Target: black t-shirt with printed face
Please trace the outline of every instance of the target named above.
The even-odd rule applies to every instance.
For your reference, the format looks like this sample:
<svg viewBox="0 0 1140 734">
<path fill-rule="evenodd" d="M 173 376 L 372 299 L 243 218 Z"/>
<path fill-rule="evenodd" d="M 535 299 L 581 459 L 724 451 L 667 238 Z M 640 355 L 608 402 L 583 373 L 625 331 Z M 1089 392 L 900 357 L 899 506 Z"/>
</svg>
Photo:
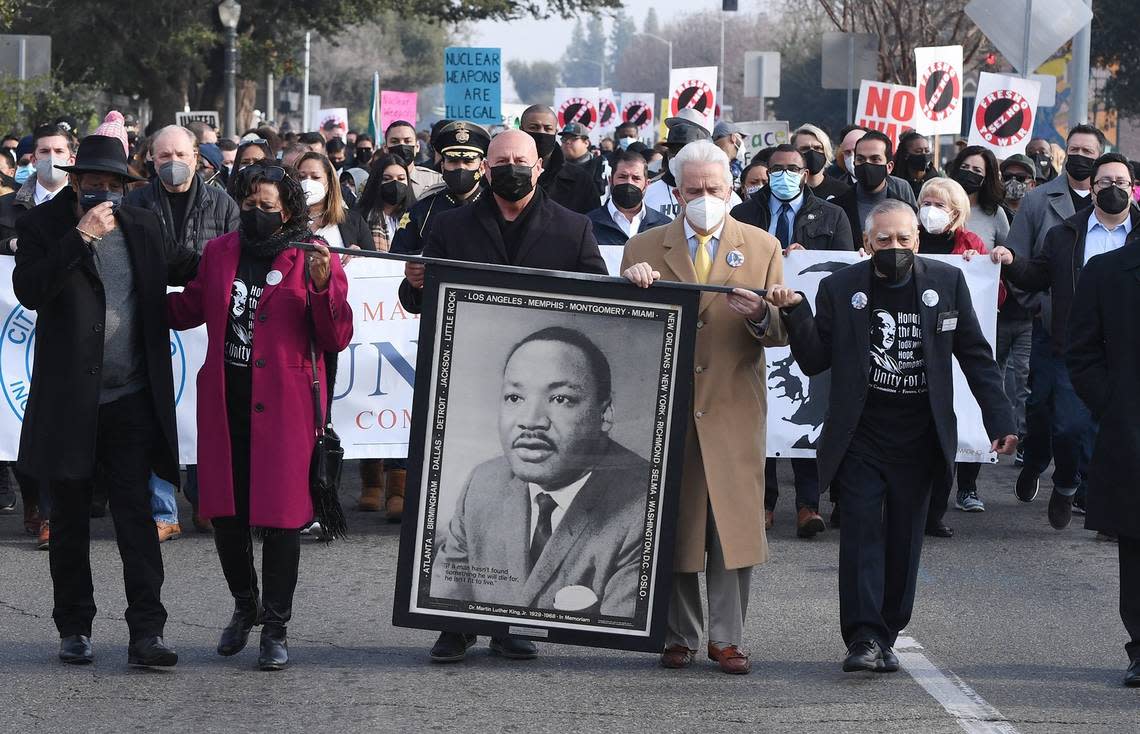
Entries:
<svg viewBox="0 0 1140 734">
<path fill-rule="evenodd" d="M 862 417 L 850 447 L 854 452 L 892 463 L 905 463 L 917 460 L 925 461 L 935 436 L 927 386 L 920 308 L 913 276 L 900 286 L 889 286 L 877 275 L 873 280 L 868 307 L 870 311 L 870 362 L 867 397 Z"/>
<path fill-rule="evenodd" d="M 256 310 L 266 284 L 266 278 L 271 266 L 271 259 L 254 257 L 243 252 L 231 288 L 231 297 L 224 344 L 224 356 L 228 413 L 231 428 L 248 433 L 252 397 L 251 382 L 251 359 Z"/>
</svg>

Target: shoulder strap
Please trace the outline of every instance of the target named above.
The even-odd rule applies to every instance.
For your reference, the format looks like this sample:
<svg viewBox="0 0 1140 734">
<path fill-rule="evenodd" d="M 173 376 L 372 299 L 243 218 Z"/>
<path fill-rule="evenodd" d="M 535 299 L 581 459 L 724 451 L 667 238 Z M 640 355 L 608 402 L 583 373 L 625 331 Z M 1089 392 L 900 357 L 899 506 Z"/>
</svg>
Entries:
<svg viewBox="0 0 1140 734">
<path fill-rule="evenodd" d="M 307 256 L 302 253 L 303 282 L 306 290 L 306 326 L 309 338 L 309 347 L 312 377 L 312 393 L 314 412 L 315 431 L 318 436 L 323 435 L 324 427 L 323 401 L 321 399 L 321 386 L 317 364 L 317 355 L 312 317 L 311 295 L 309 288 L 310 278 L 308 268 Z"/>
</svg>

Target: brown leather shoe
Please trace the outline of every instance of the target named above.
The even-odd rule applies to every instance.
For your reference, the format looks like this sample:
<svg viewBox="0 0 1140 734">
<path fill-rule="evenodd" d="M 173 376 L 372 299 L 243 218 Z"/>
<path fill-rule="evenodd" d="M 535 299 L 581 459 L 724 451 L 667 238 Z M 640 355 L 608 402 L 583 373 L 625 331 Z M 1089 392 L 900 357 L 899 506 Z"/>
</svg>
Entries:
<svg viewBox="0 0 1140 734">
<path fill-rule="evenodd" d="M 765 530 L 771 530 L 774 525 L 774 511 L 769 510 L 765 510 Z"/>
<path fill-rule="evenodd" d="M 40 525 L 36 543 L 37 550 L 49 550 L 50 546 L 50 530 L 48 521 L 44 521 Z"/>
<path fill-rule="evenodd" d="M 388 471 L 385 489 L 385 509 L 388 522 L 397 523 L 401 521 L 404 508 L 406 476 L 406 469 L 393 469 Z"/>
<path fill-rule="evenodd" d="M 822 518 L 817 511 L 807 507 L 803 507 L 798 511 L 797 522 L 797 536 L 801 538 L 810 538 L 825 530 L 826 526 Z"/>
<path fill-rule="evenodd" d="M 359 464 L 359 471 L 361 482 L 361 494 L 357 504 L 358 510 L 366 512 L 377 512 L 381 510 L 384 478 L 383 465 L 383 460 L 371 459 L 373 460 L 362 460 Z"/>
<path fill-rule="evenodd" d="M 180 538 L 182 533 L 180 524 L 176 523 L 168 523 L 160 521 L 156 521 L 156 526 L 158 534 L 158 539 L 160 543 Z"/>
<path fill-rule="evenodd" d="M 708 648 L 708 655 L 709 659 L 717 662 L 722 672 L 730 674 L 748 674 L 751 669 L 749 654 L 736 645 L 728 645 L 721 648 L 710 641 Z"/>
<path fill-rule="evenodd" d="M 664 668 L 673 669 L 682 669 L 691 666 L 695 656 L 696 651 L 680 645 L 671 645 L 664 650 L 660 659 L 660 663 Z"/>
</svg>

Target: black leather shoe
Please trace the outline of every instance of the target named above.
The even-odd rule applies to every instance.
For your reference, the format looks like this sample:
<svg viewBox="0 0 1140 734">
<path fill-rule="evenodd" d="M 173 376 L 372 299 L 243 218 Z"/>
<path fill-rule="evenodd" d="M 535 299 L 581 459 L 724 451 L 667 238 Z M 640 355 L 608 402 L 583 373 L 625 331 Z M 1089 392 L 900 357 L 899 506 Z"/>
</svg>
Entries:
<svg viewBox="0 0 1140 734">
<path fill-rule="evenodd" d="M 872 672 L 879 672 L 883 669 L 884 663 L 882 651 L 878 643 L 872 640 L 857 640 L 851 644 L 848 650 L 848 654 L 843 663 L 843 672 L 867 671 Z"/>
<path fill-rule="evenodd" d="M 1126 672 L 1123 682 L 1126 687 L 1140 687 L 1140 658 L 1133 660 Z"/>
<path fill-rule="evenodd" d="M 534 659 L 538 657 L 537 646 L 532 641 L 514 637 L 492 637 L 489 647 L 492 653 L 500 655 L 507 659 L 520 660 Z"/>
<path fill-rule="evenodd" d="M 232 656 L 241 651 L 247 644 L 249 636 L 253 627 L 260 623 L 260 607 L 255 607 L 251 609 L 237 606 L 230 621 L 223 630 L 217 648 L 217 654 L 224 656 Z"/>
<path fill-rule="evenodd" d="M 928 524 L 925 529 L 925 534 L 932 537 L 949 538 L 954 537 L 954 529 L 942 522 L 936 522 L 938 523 Z"/>
<path fill-rule="evenodd" d="M 1050 524 L 1054 529 L 1061 530 L 1066 528 L 1070 525 L 1072 516 L 1072 496 L 1067 496 L 1060 494 L 1055 488 L 1051 495 L 1048 507 L 1048 516 Z"/>
<path fill-rule="evenodd" d="M 1040 481 L 1040 474 L 1027 467 L 1023 467 L 1018 476 L 1015 487 L 1015 493 L 1018 500 L 1028 503 L 1033 501 L 1038 494 Z"/>
<path fill-rule="evenodd" d="M 891 647 L 882 649 L 882 666 L 878 672 L 889 673 L 897 672 L 900 667 L 899 659 Z"/>
<path fill-rule="evenodd" d="M 288 654 L 286 628 L 280 624 L 271 624 L 267 623 L 263 627 L 260 640 L 260 650 L 258 665 L 261 671 L 277 671 L 282 670 L 288 665 Z"/>
<path fill-rule="evenodd" d="M 71 635 L 60 638 L 59 658 L 63 663 L 78 665 L 93 663 L 93 652 L 90 638 L 86 635 Z"/>
<path fill-rule="evenodd" d="M 128 663 L 133 666 L 154 667 L 168 667 L 176 665 L 178 657 L 175 651 L 164 643 L 162 637 L 146 637 L 131 643 L 128 648 Z"/>
<path fill-rule="evenodd" d="M 473 634 L 465 634 L 449 632 L 442 632 L 430 651 L 430 658 L 433 663 L 452 663 L 464 660 L 468 649 L 476 643 L 477 636 Z"/>
</svg>

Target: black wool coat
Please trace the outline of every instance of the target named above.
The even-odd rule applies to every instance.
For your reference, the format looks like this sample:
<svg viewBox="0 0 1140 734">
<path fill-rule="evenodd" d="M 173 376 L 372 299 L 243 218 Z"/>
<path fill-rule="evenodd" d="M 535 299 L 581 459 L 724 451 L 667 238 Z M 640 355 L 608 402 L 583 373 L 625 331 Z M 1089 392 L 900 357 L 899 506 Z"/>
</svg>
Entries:
<svg viewBox="0 0 1140 734">
<path fill-rule="evenodd" d="M 1140 266 L 1140 230 L 1135 229 L 1123 248 L 1091 258 L 1080 274 L 1069 318 L 1069 338 L 1066 359 L 1073 387 L 1099 424 L 1088 474 L 1088 490 L 1086 528 L 1140 539 L 1140 429 Z"/>
<path fill-rule="evenodd" d="M 859 292 L 869 297 L 873 275 L 870 257 L 830 275 L 821 282 L 817 295 L 815 317 L 805 300 L 783 314 L 793 355 L 805 374 L 812 376 L 831 369 L 829 404 L 817 450 L 820 486 L 825 488 L 832 481 L 859 425 L 867 395 L 870 364 L 870 307 L 855 308 L 852 297 Z M 983 423 L 991 440 L 1016 433 L 1011 407 L 1004 393 L 1003 379 L 980 327 L 963 273 L 950 264 L 916 257 L 913 275 L 918 295 L 929 398 L 947 478 L 956 460 L 958 438 L 957 421 L 954 409 L 953 358 L 956 357 L 981 408 Z M 957 311 L 957 329 L 938 332 L 939 313 Z M 939 298 L 933 307 L 924 305 L 920 295 L 932 289 Z"/>
<path fill-rule="evenodd" d="M 36 339 L 33 373 L 21 434 L 18 469 L 40 480 L 82 480 L 94 475 L 106 304 L 104 289 L 91 250 L 77 231 L 76 195 L 69 187 L 51 200 L 31 210 L 16 222 L 20 246 L 15 256 L 13 284 L 16 297 L 24 307 L 37 312 Z M 199 254 L 166 238 L 158 217 L 151 210 L 123 205 L 115 216 L 130 251 L 150 393 L 162 435 L 156 442 L 151 464 L 157 475 L 178 484 L 177 439 L 169 331 L 165 319 L 166 285 L 185 285 L 196 272 Z"/>
</svg>

